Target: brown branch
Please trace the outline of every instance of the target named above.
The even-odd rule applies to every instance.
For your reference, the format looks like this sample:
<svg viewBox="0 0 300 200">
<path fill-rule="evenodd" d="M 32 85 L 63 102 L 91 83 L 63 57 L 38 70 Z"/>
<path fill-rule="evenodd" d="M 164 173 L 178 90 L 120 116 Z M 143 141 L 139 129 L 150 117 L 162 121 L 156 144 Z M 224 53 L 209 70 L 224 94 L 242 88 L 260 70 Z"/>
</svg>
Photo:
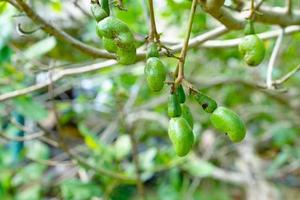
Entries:
<svg viewBox="0 0 300 200">
<path fill-rule="evenodd" d="M 156 42 L 160 43 L 160 37 L 157 31 L 155 19 L 155 16 L 153 4 L 153 0 L 148 0 L 150 15 L 150 24 L 151 24 L 150 28 L 149 41 L 152 42 L 155 38 L 156 40 Z"/>
<path fill-rule="evenodd" d="M 105 58 L 114 58 L 116 57 L 112 54 L 108 53 L 104 51 L 88 45 L 78 40 L 54 25 L 46 21 L 41 17 L 27 4 L 22 0 L 14 0 L 17 2 L 18 6 L 15 7 L 22 10 L 20 11 L 24 11 L 29 18 L 35 23 L 39 24 L 44 31 L 54 36 L 63 41 L 67 42 L 71 44 L 79 50 L 84 53 L 90 55 L 94 57 Z"/>
</svg>

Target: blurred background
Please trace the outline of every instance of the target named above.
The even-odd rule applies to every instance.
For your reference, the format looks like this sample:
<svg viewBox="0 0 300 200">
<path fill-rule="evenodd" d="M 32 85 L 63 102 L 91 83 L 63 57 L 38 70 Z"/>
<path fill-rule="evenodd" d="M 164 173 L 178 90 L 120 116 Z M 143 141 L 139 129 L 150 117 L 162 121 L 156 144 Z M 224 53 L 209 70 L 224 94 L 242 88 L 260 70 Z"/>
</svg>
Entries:
<svg viewBox="0 0 300 200">
<path fill-rule="evenodd" d="M 151 92 L 146 83 L 144 75 L 145 62 L 141 61 L 129 66 L 116 65 L 105 67 L 91 73 L 83 73 L 64 77 L 41 89 L 14 98 L 2 99 L 6 93 L 33 85 L 43 84 L 49 75 L 68 69 L 101 65 L 107 59 L 96 59 L 81 52 L 66 42 L 46 33 L 40 28 L 44 25 L 35 23 L 23 13 L 4 1 L 0 1 L 0 193 L 0 200 L 37 200 L 42 199 L 91 200 L 108 199 L 116 200 L 143 199 L 179 200 L 184 199 L 211 200 L 252 200 L 256 199 L 271 200 L 276 199 L 295 200 L 300 199 L 300 142 L 299 138 L 300 122 L 300 73 L 296 73 L 275 90 L 268 90 L 260 87 L 265 81 L 268 62 L 276 39 L 272 38 L 264 41 L 267 49 L 265 61 L 258 68 L 249 68 L 241 59 L 234 39 L 243 37 L 243 31 L 232 31 L 201 45 L 189 49 L 185 66 L 186 78 L 201 90 L 217 100 L 220 105 L 226 106 L 238 113 L 247 125 L 247 137 L 242 143 L 234 144 L 223 134 L 215 130 L 210 123 L 208 114 L 191 98 L 186 99 L 194 118 L 194 132 L 196 140 L 192 152 L 184 158 L 176 156 L 167 134 L 168 120 L 166 103 L 169 91 L 168 85 L 159 93 Z M 102 44 L 95 31 L 96 23 L 90 14 L 89 5 L 90 1 L 78 0 L 28 0 L 27 3 L 44 19 L 85 43 L 103 49 Z M 155 0 L 156 19 L 162 42 L 169 47 L 182 41 L 185 33 L 191 2 L 183 0 L 171 0 L 161 1 Z M 140 44 L 140 50 L 145 50 L 144 40 L 147 36 L 149 18 L 146 0 L 124 0 L 125 11 L 113 7 L 113 14 L 128 24 Z M 279 79 L 299 65 L 300 43 L 300 34 L 295 31 L 285 35 L 273 72 L 273 80 Z M 192 38 L 220 26 L 218 22 L 205 13 L 199 6 L 193 23 Z M 279 30 L 279 27 L 256 23 L 257 33 Z M 170 72 L 175 70 L 177 59 L 164 57 L 162 59 Z M 236 10 L 242 1 L 226 0 L 226 6 Z M 284 1 L 269 0 L 264 3 L 270 6 L 284 6 Z M 294 1 L 294 7 L 299 8 L 299 2 Z"/>
</svg>

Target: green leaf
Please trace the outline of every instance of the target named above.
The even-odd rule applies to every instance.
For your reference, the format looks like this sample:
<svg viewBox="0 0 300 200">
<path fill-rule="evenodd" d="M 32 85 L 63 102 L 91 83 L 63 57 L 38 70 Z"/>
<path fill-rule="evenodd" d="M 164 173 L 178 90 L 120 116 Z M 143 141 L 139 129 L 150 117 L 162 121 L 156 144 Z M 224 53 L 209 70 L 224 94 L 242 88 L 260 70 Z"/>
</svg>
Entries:
<svg viewBox="0 0 300 200">
<path fill-rule="evenodd" d="M 0 15 L 1 13 L 2 15 L 3 11 L 4 13 L 7 8 L 7 2 L 0 2 Z"/>
<path fill-rule="evenodd" d="M 36 159 L 40 160 L 38 159 L 44 160 L 48 159 L 50 154 L 49 149 L 46 145 L 41 142 L 37 141 L 34 141 L 26 148 L 27 152 L 26 152 L 28 157 L 31 158 Z"/>
<path fill-rule="evenodd" d="M 26 117 L 35 121 L 39 121 L 46 118 L 48 116 L 48 112 L 43 105 L 39 102 L 30 97 L 19 97 L 15 99 L 14 98 L 13 102 L 15 106 L 17 112 L 24 115 Z"/>
<path fill-rule="evenodd" d="M 10 62 L 12 53 L 11 49 L 7 46 L 5 46 L 1 49 L 0 50 L 0 63 L 6 62 Z"/>
<path fill-rule="evenodd" d="M 30 59 L 39 57 L 47 53 L 53 49 L 56 45 L 56 41 L 55 37 L 49 37 L 47 38 L 42 40 L 38 42 L 26 49 L 23 53 L 24 57 L 29 60 Z"/>
<path fill-rule="evenodd" d="M 61 0 L 51 0 L 51 8 L 56 12 L 61 12 L 62 10 L 62 5 Z"/>
<path fill-rule="evenodd" d="M 61 186 L 61 190 L 63 198 L 63 199 L 68 200 L 79 200 L 92 199 L 93 196 L 101 197 L 102 192 L 100 187 L 97 184 L 93 183 L 84 183 L 79 180 L 75 179 L 69 179 L 65 181 L 64 181 Z"/>
</svg>

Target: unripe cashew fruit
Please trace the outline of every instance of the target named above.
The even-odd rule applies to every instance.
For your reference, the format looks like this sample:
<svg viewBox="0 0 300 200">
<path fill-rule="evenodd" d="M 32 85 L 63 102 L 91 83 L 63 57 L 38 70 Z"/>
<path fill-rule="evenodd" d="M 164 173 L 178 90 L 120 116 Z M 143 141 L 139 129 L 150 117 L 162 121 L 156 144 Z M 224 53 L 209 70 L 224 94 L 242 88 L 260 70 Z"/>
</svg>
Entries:
<svg viewBox="0 0 300 200">
<path fill-rule="evenodd" d="M 100 37 L 104 37 L 112 39 L 114 39 L 119 36 L 120 33 L 130 33 L 132 34 L 128 26 L 123 22 L 115 17 L 110 16 L 106 18 L 99 22 L 98 21 L 97 28 L 97 33 Z"/>
<path fill-rule="evenodd" d="M 176 90 L 178 91 L 176 91 L 178 95 L 179 103 L 184 103 L 186 99 L 185 93 L 182 85 L 181 84 L 179 85 L 178 86 Z"/>
<path fill-rule="evenodd" d="M 108 17 L 97 23 L 97 33 L 99 37 L 102 37 L 106 39 L 103 41 L 105 49 L 106 49 L 110 52 L 116 52 L 118 62 L 121 64 L 125 64 L 125 65 L 134 63 L 136 60 L 136 53 L 135 40 L 133 35 L 129 28 L 125 23 L 114 17 Z"/>
<path fill-rule="evenodd" d="M 154 57 L 159 57 L 159 53 L 157 44 L 153 42 L 152 42 L 148 44 L 147 49 L 147 58 Z"/>
<path fill-rule="evenodd" d="M 92 14 L 97 22 L 98 22 L 105 18 L 109 16 L 109 15 L 99 4 L 93 3 L 91 5 L 91 10 Z"/>
<path fill-rule="evenodd" d="M 181 157 L 187 155 L 191 149 L 193 145 L 194 141 L 194 137 L 193 132 L 190 126 L 186 120 L 182 117 L 175 117 L 177 118 L 172 118 L 169 123 L 168 134 L 177 155 Z"/>
<path fill-rule="evenodd" d="M 188 123 L 193 130 L 193 123 L 194 125 L 193 121 L 193 117 L 191 112 L 188 106 L 184 104 L 181 104 L 181 110 L 182 114 L 181 115 Z"/>
<path fill-rule="evenodd" d="M 194 96 L 194 97 L 197 102 L 201 105 L 205 112 L 210 113 L 212 113 L 218 106 L 216 101 L 210 97 L 200 92 L 198 93 Z"/>
<path fill-rule="evenodd" d="M 103 41 L 102 39 L 104 49 L 111 53 L 115 53 L 117 52 L 117 48 L 118 48 L 113 39 L 103 38 Z"/>
<path fill-rule="evenodd" d="M 205 9 L 208 10 L 219 10 L 222 5 L 223 7 L 225 0 L 205 0 Z"/>
<path fill-rule="evenodd" d="M 115 40 L 116 44 L 119 48 L 126 49 L 136 48 L 135 47 L 135 40 L 133 35 L 130 31 L 128 32 L 122 32 L 117 35 L 119 36 L 116 36 L 114 40 Z"/>
<path fill-rule="evenodd" d="M 227 133 L 231 141 L 236 142 L 238 142 L 244 139 L 246 133 L 246 129 L 244 123 L 240 117 L 234 112 L 231 110 L 227 108 L 219 106 L 212 114 L 211 113 L 210 120 L 211 122 L 216 129 L 223 132 Z"/>
<path fill-rule="evenodd" d="M 173 93 L 169 95 L 168 104 L 168 115 L 170 118 L 177 117 L 181 116 L 181 107 L 178 99 L 178 95 L 175 93 Z"/>
<path fill-rule="evenodd" d="M 164 65 L 159 58 L 155 57 L 150 57 L 152 58 L 148 58 L 147 61 L 144 71 L 145 75 L 146 75 L 147 83 L 149 87 L 152 91 L 159 91 L 163 88 L 165 79 L 166 79 L 166 70 Z"/>
<path fill-rule="evenodd" d="M 253 34 L 252 34 L 244 37 L 239 45 L 239 51 L 245 62 L 250 66 L 256 66 L 260 64 L 263 60 L 265 56 L 265 47 L 263 42 L 257 35 Z"/>
<path fill-rule="evenodd" d="M 119 64 L 127 65 L 135 63 L 136 59 L 136 50 L 135 48 L 127 49 L 118 48 L 116 53 L 117 55 L 117 59 Z"/>
</svg>

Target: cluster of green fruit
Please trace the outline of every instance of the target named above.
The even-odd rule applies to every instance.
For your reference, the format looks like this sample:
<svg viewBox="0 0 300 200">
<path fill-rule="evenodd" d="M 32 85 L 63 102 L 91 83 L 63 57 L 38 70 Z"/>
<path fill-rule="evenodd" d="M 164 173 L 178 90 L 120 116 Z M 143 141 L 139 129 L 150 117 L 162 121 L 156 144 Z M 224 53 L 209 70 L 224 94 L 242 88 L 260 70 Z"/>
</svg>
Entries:
<svg viewBox="0 0 300 200">
<path fill-rule="evenodd" d="M 96 0 L 91 2 L 91 10 L 94 17 L 98 23 L 97 26 L 97 33 L 99 37 L 103 39 L 103 45 L 106 50 L 111 53 L 116 53 L 117 59 L 120 64 L 133 64 L 136 60 L 136 49 L 134 35 L 126 24 L 120 20 L 115 17 L 110 16 L 109 1 L 107 0 Z"/>
<path fill-rule="evenodd" d="M 168 134 L 177 155 L 180 156 L 184 156 L 188 154 L 194 144 L 193 123 L 193 117 L 189 107 L 185 104 L 186 96 L 183 86 L 181 84 L 177 86 L 173 85 L 168 101 L 168 116 L 171 118 L 169 122 Z M 194 95 L 195 100 L 201 105 L 204 111 L 211 114 L 210 120 L 214 127 L 220 131 L 227 133 L 230 139 L 234 142 L 239 142 L 245 137 L 246 131 L 244 123 L 238 115 L 229 109 L 224 107 L 218 107 L 217 102 L 210 97 L 200 92 L 196 92 Z M 147 60 L 144 73 L 145 72 L 147 83 L 150 89 L 155 92 L 159 91 L 163 88 L 166 77 L 166 70 L 164 65 L 159 58 L 159 52 L 156 43 L 151 42 L 148 46 L 147 51 Z"/>
<path fill-rule="evenodd" d="M 222 132 L 224 132 L 228 135 L 230 140 L 234 142 L 239 142 L 244 139 L 246 133 L 246 129 L 244 123 L 240 117 L 234 112 L 226 107 L 218 106 L 216 101 L 210 97 L 200 92 L 198 92 L 198 93 L 194 95 L 195 100 L 201 105 L 205 112 L 206 112 L 211 114 L 210 119 L 211 122 L 214 127 L 218 130 Z"/>
<path fill-rule="evenodd" d="M 250 66 L 256 66 L 260 64 L 263 60 L 265 56 L 265 47 L 263 42 L 255 33 L 254 28 L 253 21 L 249 19 L 247 22 L 244 30 L 245 36 L 239 45 L 239 51 L 243 58 L 246 63 Z"/>
<path fill-rule="evenodd" d="M 177 155 L 180 156 L 184 156 L 188 154 L 192 147 L 194 143 L 193 124 L 193 117 L 191 112 L 189 108 L 185 103 L 186 98 L 184 90 L 182 86 L 183 85 L 179 85 L 174 92 L 171 92 L 168 101 L 168 116 L 171 118 L 169 122 L 168 134 Z"/>
</svg>

